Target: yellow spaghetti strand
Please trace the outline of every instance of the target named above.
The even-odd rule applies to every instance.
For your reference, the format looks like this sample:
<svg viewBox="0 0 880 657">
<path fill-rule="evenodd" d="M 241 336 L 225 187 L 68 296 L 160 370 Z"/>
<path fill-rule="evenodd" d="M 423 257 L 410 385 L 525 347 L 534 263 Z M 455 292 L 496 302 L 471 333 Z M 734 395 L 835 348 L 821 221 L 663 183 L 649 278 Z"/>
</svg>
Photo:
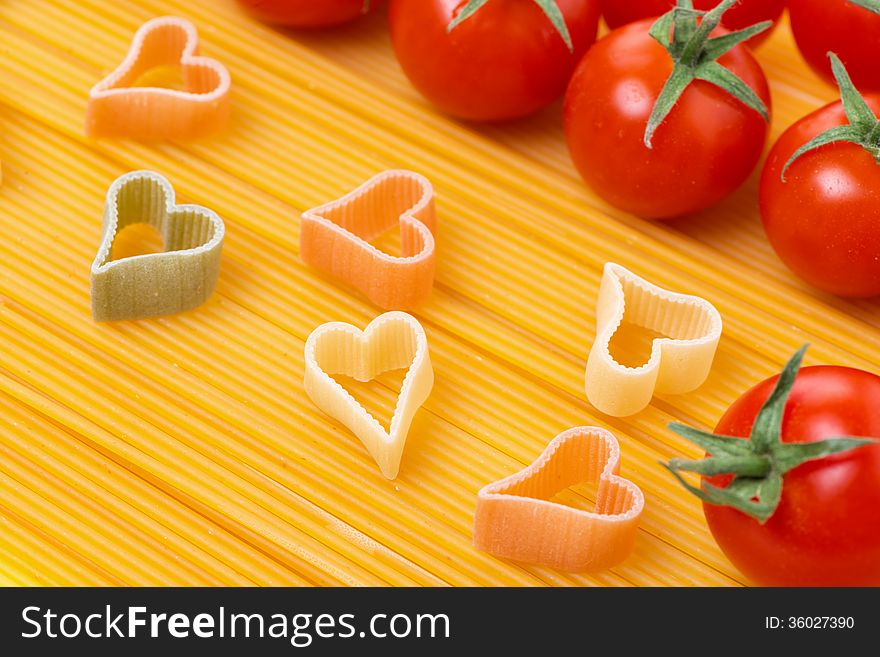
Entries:
<svg viewBox="0 0 880 657">
<path fill-rule="evenodd" d="M 0 543 L 16 557 L 16 561 L 25 568 L 30 569 L 31 584 L 68 586 L 75 585 L 92 586 L 123 585 L 122 581 L 114 577 L 89 559 L 72 551 L 68 546 L 30 524 L 11 509 L 0 503 Z"/>
<path fill-rule="evenodd" d="M 195 514 L 183 512 L 171 501 L 159 495 L 138 479 L 132 480 L 123 476 L 124 471 L 110 461 L 102 460 L 90 450 L 78 449 L 63 432 L 35 417 L 29 417 L 5 399 L 0 398 L 3 417 L 14 423 L 14 427 L 40 437 L 37 444 L 40 450 L 27 449 L 28 444 L 19 431 L 5 431 L 0 439 L 10 447 L 56 476 L 73 490 L 86 490 L 90 498 L 100 500 L 127 524 L 138 526 L 169 545 L 177 554 L 184 555 L 192 561 L 197 573 L 212 574 L 227 585 L 248 585 L 256 582 L 240 575 L 232 566 L 240 568 L 244 564 L 257 575 L 256 581 L 264 583 L 284 583 L 286 578 L 278 566 L 261 564 L 266 558 L 254 551 L 242 557 L 233 552 L 227 556 L 229 541 L 220 528 L 211 525 Z M 189 533 L 190 540 L 203 542 L 201 546 L 192 545 L 168 529 L 180 528 L 184 532 L 191 526 L 200 527 L 201 534 Z M 217 550 L 217 564 L 207 552 Z M 76 470 L 75 466 L 82 468 L 82 473 Z"/>
</svg>

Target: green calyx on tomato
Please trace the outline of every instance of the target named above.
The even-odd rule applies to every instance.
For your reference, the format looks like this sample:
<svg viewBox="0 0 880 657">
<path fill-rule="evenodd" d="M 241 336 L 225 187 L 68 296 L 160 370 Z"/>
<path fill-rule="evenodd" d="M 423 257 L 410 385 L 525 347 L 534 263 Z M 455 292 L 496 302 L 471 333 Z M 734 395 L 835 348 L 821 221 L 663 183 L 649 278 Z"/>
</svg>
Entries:
<svg viewBox="0 0 880 657">
<path fill-rule="evenodd" d="M 716 61 L 720 57 L 742 43 L 773 26 L 772 21 L 766 21 L 741 30 L 710 38 L 711 33 L 718 27 L 724 14 L 740 0 L 724 0 L 709 12 L 694 10 L 692 0 L 677 0 L 677 6 L 656 21 L 650 31 L 650 35 L 668 51 L 674 62 L 674 68 L 654 106 L 645 131 L 644 144 L 651 149 L 653 134 L 671 111 L 689 85 L 696 80 L 702 80 L 717 86 L 759 113 L 769 123 L 769 111 L 762 99 L 737 75 Z"/>
<path fill-rule="evenodd" d="M 855 87 L 845 67 L 836 54 L 828 53 L 834 75 L 840 91 L 842 104 L 849 124 L 828 129 L 818 135 L 795 151 L 786 163 L 781 173 L 781 179 L 785 182 L 785 174 L 790 166 L 803 155 L 827 144 L 838 142 L 849 142 L 860 146 L 870 153 L 880 166 L 880 122 Z"/>
<path fill-rule="evenodd" d="M 672 459 L 665 465 L 686 489 L 703 501 L 715 505 L 732 507 L 764 523 L 773 515 L 781 499 L 785 472 L 807 462 L 859 448 L 877 442 L 870 438 L 838 437 L 805 443 L 782 443 L 781 438 L 782 422 L 786 404 L 808 345 L 804 345 L 785 366 L 772 392 L 763 405 L 754 422 L 749 439 L 714 434 L 676 423 L 669 424 L 670 429 L 706 450 L 711 456 L 700 460 Z M 722 488 L 703 482 L 702 488 L 689 484 L 679 472 L 692 472 L 707 476 L 728 474 L 735 475 L 729 485 Z"/>
<path fill-rule="evenodd" d="M 849 0 L 851 3 L 873 12 L 880 15 L 880 0 Z"/>
<path fill-rule="evenodd" d="M 568 48 L 570 52 L 574 53 L 574 46 L 564 17 L 555 0 L 533 0 L 541 9 L 553 25 Z M 486 4 L 490 0 L 470 0 L 456 17 L 448 24 L 447 31 L 450 32 L 461 23 L 470 17 Z"/>
</svg>

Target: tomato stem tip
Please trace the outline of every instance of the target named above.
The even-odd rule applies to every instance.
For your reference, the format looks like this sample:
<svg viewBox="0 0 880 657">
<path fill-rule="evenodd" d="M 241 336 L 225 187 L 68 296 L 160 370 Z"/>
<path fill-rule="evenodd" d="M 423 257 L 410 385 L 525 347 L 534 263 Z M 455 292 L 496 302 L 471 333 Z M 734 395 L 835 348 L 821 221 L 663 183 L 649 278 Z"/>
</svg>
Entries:
<svg viewBox="0 0 880 657">
<path fill-rule="evenodd" d="M 660 93 L 649 117 L 644 137 L 645 146 L 651 150 L 653 136 L 690 84 L 696 80 L 706 81 L 722 89 L 747 106 L 760 113 L 764 120 L 769 122 L 769 110 L 764 102 L 753 89 L 734 73 L 717 62 L 720 57 L 742 43 L 772 27 L 772 21 L 767 21 L 716 37 L 709 36 L 720 24 L 725 13 L 740 0 L 724 0 L 710 11 L 694 10 L 692 0 L 677 0 L 677 5 L 657 20 L 650 29 L 650 35 L 668 51 L 674 63 L 673 70 Z"/>
<path fill-rule="evenodd" d="M 570 53 L 574 53 L 574 46 L 563 14 L 558 5 L 556 0 L 533 0 L 541 9 L 564 41 Z M 460 24 L 472 16 L 484 6 L 490 0 L 470 0 L 453 20 L 447 25 L 447 33 L 451 32 Z"/>
<path fill-rule="evenodd" d="M 785 164 L 780 175 L 782 181 L 786 182 L 786 174 L 790 166 L 804 155 L 828 144 L 834 143 L 847 142 L 860 146 L 874 157 L 875 161 L 880 165 L 880 122 L 856 88 L 842 62 L 835 53 L 829 51 L 828 56 L 831 61 L 832 70 L 840 91 L 841 103 L 848 120 L 848 124 L 831 128 L 821 133 L 796 150 Z"/>
<path fill-rule="evenodd" d="M 876 14 L 880 15 L 880 0 L 850 0 L 851 3 L 861 7 Z"/>
<path fill-rule="evenodd" d="M 773 514 L 780 503 L 785 473 L 806 462 L 849 451 L 876 442 L 874 438 L 834 437 L 807 443 L 782 443 L 782 422 L 786 406 L 808 345 L 803 345 L 784 367 L 771 393 L 762 406 L 754 422 L 748 439 L 714 434 L 681 424 L 671 423 L 668 428 L 709 452 L 709 456 L 699 460 L 675 458 L 663 464 L 687 490 L 706 503 L 735 508 L 764 524 Z M 692 472 L 707 477 L 726 474 L 734 475 L 730 483 L 722 488 L 704 481 L 701 487 L 692 485 L 682 476 L 681 472 Z"/>
</svg>

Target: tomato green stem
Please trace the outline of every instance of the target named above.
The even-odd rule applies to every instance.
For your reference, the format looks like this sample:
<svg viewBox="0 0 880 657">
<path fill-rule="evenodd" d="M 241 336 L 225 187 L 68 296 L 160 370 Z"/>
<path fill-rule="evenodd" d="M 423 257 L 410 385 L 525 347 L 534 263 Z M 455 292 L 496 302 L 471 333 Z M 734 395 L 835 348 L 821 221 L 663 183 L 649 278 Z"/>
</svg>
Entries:
<svg viewBox="0 0 880 657">
<path fill-rule="evenodd" d="M 669 425 L 670 429 L 706 450 L 710 456 L 700 460 L 672 459 L 664 465 L 686 489 L 703 501 L 712 504 L 733 507 L 763 523 L 773 516 L 781 498 L 785 473 L 806 462 L 854 449 L 877 442 L 870 438 L 838 437 L 807 443 L 783 443 L 781 439 L 782 424 L 785 408 L 808 345 L 804 345 L 785 366 L 772 392 L 759 411 L 748 439 L 713 434 L 675 423 Z M 687 482 L 680 472 L 692 472 L 707 476 L 730 474 L 735 476 L 724 489 L 704 482 L 701 488 Z"/>
<path fill-rule="evenodd" d="M 710 476 L 722 474 L 734 474 L 744 477 L 765 477 L 770 473 L 771 467 L 768 459 L 757 455 L 747 454 L 742 456 L 732 457 L 717 457 L 713 459 L 690 460 L 680 459 L 671 459 L 668 465 L 675 471 L 683 470 L 698 473 L 705 476 Z"/>
<path fill-rule="evenodd" d="M 868 141 L 876 147 L 880 147 L 880 120 L 878 122 L 869 134 L 868 137 Z M 880 164 L 880 158 L 878 158 L 878 164 Z"/>
<path fill-rule="evenodd" d="M 570 53 L 574 53 L 574 47 L 564 16 L 558 6 L 556 0 L 533 0 L 541 9 L 550 21 L 565 43 L 568 48 Z M 470 0 L 457 16 L 451 21 L 447 27 L 447 32 L 450 32 L 463 22 L 472 16 L 486 4 L 490 0 Z"/>
<path fill-rule="evenodd" d="M 850 0 L 851 3 L 857 5 L 874 13 L 880 15 L 880 0 Z"/>
<path fill-rule="evenodd" d="M 450 32 L 463 22 L 469 18 L 485 5 L 489 0 L 470 0 L 453 20 L 449 24 L 447 27 L 447 32 Z"/>
<path fill-rule="evenodd" d="M 692 31 L 681 54 L 680 61 L 685 64 L 691 66 L 698 64 L 698 59 L 701 51 L 711 32 L 717 28 L 721 21 L 723 10 L 719 12 L 716 7 L 716 11 L 705 14 L 696 29 Z M 697 24 L 697 16 L 695 13 L 687 12 L 686 13 L 678 12 L 688 24 Z M 732 0 L 728 3 L 728 7 L 734 5 L 739 0 Z M 685 9 L 691 8 L 686 6 Z M 721 3 L 722 8 L 724 3 Z"/>
<path fill-rule="evenodd" d="M 740 0 L 724 0 L 709 12 L 698 11 L 693 8 L 692 0 L 677 0 L 677 6 L 656 21 L 650 31 L 650 35 L 668 51 L 674 63 L 673 69 L 654 105 L 646 127 L 644 142 L 647 148 L 652 148 L 653 135 L 672 110 L 689 85 L 695 80 L 703 80 L 720 88 L 761 114 L 765 121 L 769 121 L 769 111 L 762 99 L 738 76 L 718 63 L 717 59 L 738 45 L 771 27 L 773 22 L 768 21 L 716 37 L 709 36 L 719 26 L 724 14 Z"/>
<path fill-rule="evenodd" d="M 836 54 L 828 53 L 834 75 L 840 91 L 842 105 L 849 123 L 845 125 L 831 128 L 821 133 L 795 151 L 786 163 L 781 173 L 781 178 L 783 182 L 790 166 L 805 154 L 831 143 L 848 142 L 860 146 L 873 156 L 880 166 L 880 122 L 854 85 L 845 67 Z"/>
</svg>

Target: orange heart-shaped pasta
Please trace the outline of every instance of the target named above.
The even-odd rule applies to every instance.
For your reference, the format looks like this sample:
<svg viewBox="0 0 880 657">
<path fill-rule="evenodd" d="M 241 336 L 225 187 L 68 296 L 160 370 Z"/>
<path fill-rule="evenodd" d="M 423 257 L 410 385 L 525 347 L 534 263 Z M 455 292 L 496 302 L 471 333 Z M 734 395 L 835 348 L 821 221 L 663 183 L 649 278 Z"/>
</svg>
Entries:
<svg viewBox="0 0 880 657">
<path fill-rule="evenodd" d="M 644 504 L 644 494 L 635 484 L 619 476 L 620 449 L 616 438 L 608 431 L 595 427 L 576 427 L 563 432 L 553 439 L 535 462 L 519 472 L 479 490 L 473 537 L 475 547 L 496 556 L 543 565 L 566 572 L 594 571 L 610 567 L 624 560 L 632 550 Z M 551 497 L 567 487 L 587 481 L 598 481 L 595 511 L 581 510 L 550 501 Z"/>
<path fill-rule="evenodd" d="M 150 20 L 138 29 L 126 57 L 116 70 L 94 86 L 90 91 L 86 119 L 86 135 L 98 137 L 125 137 L 144 140 L 197 138 L 217 131 L 225 124 L 229 113 L 229 93 L 231 82 L 227 69 L 217 60 L 198 55 L 198 33 L 191 22 L 178 17 L 162 17 Z M 184 90 L 165 88 L 132 86 L 141 75 L 157 66 L 181 66 Z"/>
<path fill-rule="evenodd" d="M 299 254 L 306 263 L 348 284 L 383 309 L 410 310 L 424 303 L 432 290 L 435 267 L 435 214 L 432 184 L 423 176 L 406 170 L 389 170 L 375 176 L 342 198 L 304 212 L 302 216 Z M 370 242 L 391 228 L 399 223 L 401 238 L 401 257 L 392 256 L 377 249 Z"/>
</svg>

